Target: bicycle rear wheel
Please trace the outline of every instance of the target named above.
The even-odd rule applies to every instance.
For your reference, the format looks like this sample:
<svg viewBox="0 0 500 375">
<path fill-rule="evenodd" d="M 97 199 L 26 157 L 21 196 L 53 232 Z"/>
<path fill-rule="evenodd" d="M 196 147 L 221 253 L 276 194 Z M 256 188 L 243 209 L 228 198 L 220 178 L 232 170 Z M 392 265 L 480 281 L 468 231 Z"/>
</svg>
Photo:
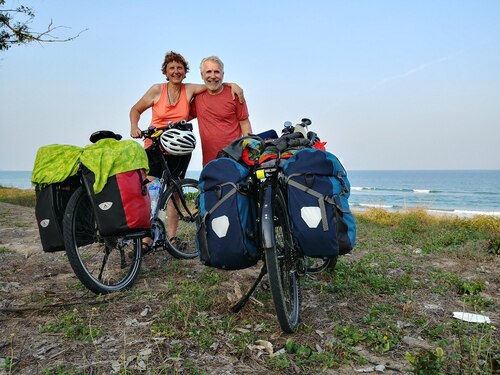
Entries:
<svg viewBox="0 0 500 375">
<path fill-rule="evenodd" d="M 131 286 L 134 282 L 140 270 L 141 260 L 141 236 L 100 237 L 93 209 L 88 195 L 84 187 L 79 187 L 68 202 L 63 221 L 64 242 L 67 255 L 72 268 L 78 278 L 88 289 L 97 294 L 104 294 L 121 290 Z"/>
<path fill-rule="evenodd" d="M 275 246 L 271 248 L 265 249 L 265 256 L 266 264 L 269 276 L 269 281 L 278 320 L 281 327 L 284 332 L 289 333 L 295 332 L 298 326 L 302 294 L 298 267 L 300 257 L 293 245 L 293 240 L 285 202 L 282 192 L 277 190 L 272 199 L 273 219 L 274 226 Z"/>
<path fill-rule="evenodd" d="M 175 185 L 171 185 L 165 193 L 166 199 L 162 209 L 166 211 L 166 217 L 164 221 L 165 227 L 167 233 L 166 242 L 166 250 L 174 257 L 180 259 L 192 259 L 199 255 L 196 244 L 196 221 L 198 214 L 198 209 L 195 202 L 200 192 L 197 179 L 182 179 Z"/>
<path fill-rule="evenodd" d="M 332 258 L 312 258 L 306 257 L 305 262 L 306 268 L 306 272 L 312 274 L 318 273 L 328 268 L 329 269 L 333 270 L 335 267 L 337 262 L 338 256 L 336 256 Z"/>
</svg>

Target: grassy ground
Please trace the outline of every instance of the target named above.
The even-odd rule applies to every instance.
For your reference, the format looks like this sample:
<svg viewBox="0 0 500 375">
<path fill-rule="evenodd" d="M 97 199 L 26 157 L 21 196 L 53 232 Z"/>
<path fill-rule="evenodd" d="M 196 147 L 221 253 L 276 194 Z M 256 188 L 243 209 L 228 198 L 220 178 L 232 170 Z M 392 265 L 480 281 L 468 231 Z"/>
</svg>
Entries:
<svg viewBox="0 0 500 375">
<path fill-rule="evenodd" d="M 350 255 L 341 257 L 335 270 L 305 278 L 304 285 L 302 324 L 295 335 L 283 335 L 276 321 L 270 291 L 259 288 L 250 303 L 237 315 L 228 311 L 239 291 L 249 286 L 256 272 L 229 272 L 202 267 L 195 261 L 171 261 L 157 268 L 157 258 L 147 257 L 140 279 L 131 290 L 103 299 L 88 294 L 76 280 L 59 286 L 65 295 L 86 296 L 77 306 L 63 306 L 44 314 L 43 306 L 55 304 L 55 293 L 40 293 L 40 287 L 22 298 L 27 308 L 37 308 L 36 335 L 30 333 L 31 340 L 59 340 L 66 347 L 76 348 L 75 356 L 85 352 L 85 360 L 46 361 L 36 365 L 46 374 L 110 373 L 112 368 L 118 373 L 178 374 L 258 373 L 298 374 L 375 372 L 382 365 L 385 373 L 442 374 L 494 374 L 500 371 L 499 307 L 500 275 L 500 219 L 489 217 L 467 219 L 429 216 L 422 210 L 400 213 L 373 210 L 357 214 L 358 245 Z M 22 335 L 5 322 L 5 337 L 0 343 L 0 367 L 8 374 L 32 368 L 17 338 Z M 33 207 L 33 192 L 4 192 L 11 189 L 0 189 L 0 201 L 17 202 Z M 491 318 L 491 324 L 472 323 L 452 318 L 455 311 L 481 314 Z M 133 332 L 117 324 L 127 317 L 139 324 Z M 118 352 L 106 349 L 111 337 L 120 342 Z M 0 245 L 0 256 L 13 253 L 9 246 Z M 228 364 L 232 366 L 228 372 L 217 372 Z M 6 273 L 6 280 L 14 280 L 16 276 Z M 29 326 L 31 319 L 23 319 L 23 326 Z M 64 254 L 60 254 L 60 261 L 64 263 Z"/>
<path fill-rule="evenodd" d="M 27 207 L 35 207 L 35 191 L 27 189 L 7 188 L 0 185 L 0 201 L 8 203 L 15 204 Z"/>
</svg>

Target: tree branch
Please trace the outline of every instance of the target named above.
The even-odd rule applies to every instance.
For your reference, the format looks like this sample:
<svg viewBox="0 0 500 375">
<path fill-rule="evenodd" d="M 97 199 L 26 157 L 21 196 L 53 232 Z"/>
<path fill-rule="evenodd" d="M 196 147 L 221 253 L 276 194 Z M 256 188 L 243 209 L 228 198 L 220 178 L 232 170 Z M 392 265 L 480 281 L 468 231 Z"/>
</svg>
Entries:
<svg viewBox="0 0 500 375">
<path fill-rule="evenodd" d="M 0 0 L 0 50 L 6 50 L 15 44 L 21 45 L 36 41 L 40 43 L 69 42 L 77 38 L 88 29 L 82 30 L 73 36 L 61 39 L 51 34 L 52 32 L 61 28 L 70 28 L 65 26 L 54 26 L 52 19 L 49 23 L 46 30 L 41 32 L 31 31 L 29 25 L 32 21 L 35 15 L 32 9 L 23 5 L 22 5 L 15 9 L 1 9 L 5 2 L 5 0 Z M 29 18 L 23 22 L 14 22 L 14 16 L 19 14 L 27 16 Z"/>
</svg>

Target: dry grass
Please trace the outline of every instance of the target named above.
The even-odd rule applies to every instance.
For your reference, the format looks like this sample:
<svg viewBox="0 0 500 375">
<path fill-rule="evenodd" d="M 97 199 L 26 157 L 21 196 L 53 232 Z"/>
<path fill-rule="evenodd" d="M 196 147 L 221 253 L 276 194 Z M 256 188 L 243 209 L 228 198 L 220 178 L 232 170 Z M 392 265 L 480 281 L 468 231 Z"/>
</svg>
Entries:
<svg viewBox="0 0 500 375">
<path fill-rule="evenodd" d="M 358 370 L 383 365 L 385 374 L 493 374 L 499 367 L 500 340 L 497 327 L 500 321 L 498 231 L 499 219 L 486 218 L 466 219 L 433 217 L 420 210 L 403 214 L 375 210 L 357 214 L 359 244 L 351 254 L 340 258 L 336 270 L 305 279 L 301 326 L 295 335 L 283 335 L 277 322 L 269 290 L 258 288 L 254 300 L 236 315 L 229 311 L 239 291 L 249 286 L 258 272 L 258 268 L 228 272 L 204 267 L 196 261 L 168 261 L 162 252 L 145 258 L 141 274 L 131 290 L 100 298 L 85 290 L 74 276 L 63 253 L 45 254 L 40 251 L 32 209 L 0 204 L 1 263 L 0 300 L 0 364 L 6 373 L 77 374 L 81 373 L 216 374 L 316 374 L 320 373 L 353 374 Z M 475 312 L 490 317 L 492 324 L 475 324 L 453 319 L 453 311 Z"/>
</svg>

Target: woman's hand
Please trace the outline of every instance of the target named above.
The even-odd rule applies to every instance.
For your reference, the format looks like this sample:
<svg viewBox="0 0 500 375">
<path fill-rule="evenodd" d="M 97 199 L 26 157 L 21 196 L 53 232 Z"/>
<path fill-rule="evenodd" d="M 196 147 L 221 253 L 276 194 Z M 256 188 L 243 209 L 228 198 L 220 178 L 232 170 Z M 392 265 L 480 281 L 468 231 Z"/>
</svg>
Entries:
<svg viewBox="0 0 500 375">
<path fill-rule="evenodd" d="M 228 83 L 228 86 L 230 86 L 233 100 L 236 98 L 236 95 L 241 103 L 243 103 L 245 99 L 244 98 L 243 90 L 240 86 L 235 83 Z"/>
<path fill-rule="evenodd" d="M 136 125 L 131 125 L 130 137 L 131 136 L 133 138 L 141 138 L 141 132 L 140 128 Z"/>
</svg>

